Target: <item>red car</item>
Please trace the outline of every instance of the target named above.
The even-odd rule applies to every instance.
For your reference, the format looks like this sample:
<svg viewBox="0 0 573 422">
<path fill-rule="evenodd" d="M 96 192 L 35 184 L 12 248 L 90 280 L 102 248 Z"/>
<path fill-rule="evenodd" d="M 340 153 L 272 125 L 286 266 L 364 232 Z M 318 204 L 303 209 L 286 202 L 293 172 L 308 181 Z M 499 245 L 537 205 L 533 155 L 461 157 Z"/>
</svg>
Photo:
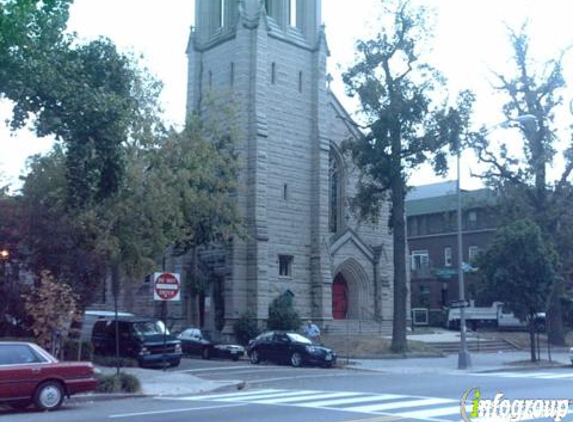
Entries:
<svg viewBox="0 0 573 422">
<path fill-rule="evenodd" d="M 65 397 L 78 393 L 95 390 L 97 382 L 93 365 L 88 362 L 60 362 L 47 352 L 35 344 L 23 342 L 0 342 L 0 403 L 5 403 L 14 408 L 24 409 L 33 403 L 41 410 L 54 410 L 60 407 Z"/>
</svg>

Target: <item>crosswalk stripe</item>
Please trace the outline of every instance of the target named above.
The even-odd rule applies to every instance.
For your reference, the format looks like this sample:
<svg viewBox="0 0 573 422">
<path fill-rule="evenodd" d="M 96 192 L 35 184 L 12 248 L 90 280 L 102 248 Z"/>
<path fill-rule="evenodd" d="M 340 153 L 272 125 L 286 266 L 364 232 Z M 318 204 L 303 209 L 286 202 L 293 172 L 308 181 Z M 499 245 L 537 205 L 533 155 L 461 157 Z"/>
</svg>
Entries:
<svg viewBox="0 0 573 422">
<path fill-rule="evenodd" d="M 573 378 L 573 373 L 568 373 L 570 374 L 556 374 L 548 375 L 536 376 L 536 378 L 549 379 L 556 379 Z"/>
<path fill-rule="evenodd" d="M 278 393 L 283 392 L 287 392 L 287 390 L 268 389 L 259 390 L 250 392 L 244 392 L 246 391 L 232 393 L 222 394 L 212 394 L 206 395 L 194 396 L 188 397 L 194 400 L 204 400 L 215 399 L 228 398 L 240 396 L 245 397 L 254 395 L 267 394 Z"/>
<path fill-rule="evenodd" d="M 429 406 L 433 405 L 454 403 L 457 401 L 452 399 L 430 398 L 426 398 L 428 399 L 411 400 L 387 403 L 380 404 L 376 404 L 361 406 L 345 407 L 344 410 L 368 413 L 369 412 L 374 412 L 397 409 L 405 408 Z"/>
<path fill-rule="evenodd" d="M 315 393 L 316 394 L 312 394 L 301 397 L 281 397 L 274 399 L 254 400 L 253 402 L 257 404 L 273 404 L 290 403 L 303 402 L 312 400 L 317 399 L 322 399 L 353 396 L 360 395 L 360 393 L 337 392 L 329 393 Z"/>
<path fill-rule="evenodd" d="M 303 391 L 280 392 L 261 394 L 252 394 L 238 395 L 235 397 L 230 397 L 218 399 L 215 399 L 219 401 L 230 402 L 236 401 L 237 402 L 243 401 L 247 401 L 255 403 L 261 403 L 267 401 L 271 403 L 277 402 L 282 399 L 285 398 L 297 400 L 301 400 L 302 397 L 307 397 L 308 395 L 317 394 L 317 391 L 313 391 L 301 390 Z"/>
<path fill-rule="evenodd" d="M 308 403 L 304 403 L 300 404 L 300 406 L 312 408 L 326 407 L 330 406 L 334 406 L 364 402 L 380 401 L 396 399 L 403 399 L 407 396 L 394 395 L 390 394 L 383 394 L 383 395 L 356 397 L 329 400 L 313 401 Z"/>
<path fill-rule="evenodd" d="M 404 418 L 425 419 L 455 414 L 460 414 L 461 408 L 459 404 L 457 406 L 445 407 L 430 409 L 407 412 L 401 412 L 396 414 Z"/>
</svg>

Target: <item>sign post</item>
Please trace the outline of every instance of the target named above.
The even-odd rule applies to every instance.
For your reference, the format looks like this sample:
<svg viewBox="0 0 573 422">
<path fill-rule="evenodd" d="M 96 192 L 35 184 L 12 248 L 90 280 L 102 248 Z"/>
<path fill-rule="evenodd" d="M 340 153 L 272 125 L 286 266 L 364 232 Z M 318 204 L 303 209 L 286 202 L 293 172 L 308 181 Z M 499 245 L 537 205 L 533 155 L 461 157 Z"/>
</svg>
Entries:
<svg viewBox="0 0 573 422">
<path fill-rule="evenodd" d="M 154 273 L 154 281 L 153 286 L 154 296 L 154 300 L 162 302 L 163 308 L 163 325 L 164 323 L 163 332 L 164 341 L 163 350 L 163 369 L 166 370 L 166 353 L 167 331 L 167 302 L 173 302 L 180 301 L 180 289 L 181 291 L 180 275 L 176 273 L 160 272 L 162 273 Z"/>
</svg>

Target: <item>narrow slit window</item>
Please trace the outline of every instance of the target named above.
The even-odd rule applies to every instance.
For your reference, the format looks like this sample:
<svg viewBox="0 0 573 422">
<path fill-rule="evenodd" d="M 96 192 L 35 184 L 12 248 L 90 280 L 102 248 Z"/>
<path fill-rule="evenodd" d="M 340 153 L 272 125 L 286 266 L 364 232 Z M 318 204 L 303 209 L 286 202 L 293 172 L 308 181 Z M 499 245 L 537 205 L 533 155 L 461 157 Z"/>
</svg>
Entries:
<svg viewBox="0 0 573 422">
<path fill-rule="evenodd" d="M 224 27 L 226 24 L 226 0 L 219 0 L 220 2 L 219 10 L 220 12 L 219 21 L 219 25 L 220 27 Z"/>
<path fill-rule="evenodd" d="M 208 86 L 210 90 L 212 87 L 213 78 L 212 71 L 209 71 L 208 76 Z"/>
<path fill-rule="evenodd" d="M 285 201 L 288 200 L 288 184 L 285 183 L 283 186 L 283 198 Z"/>
<path fill-rule="evenodd" d="M 271 83 L 274 84 L 276 83 L 276 63 L 273 62 L 271 68 Z"/>
<path fill-rule="evenodd" d="M 299 72 L 298 83 L 298 89 L 300 93 L 302 93 L 303 87 L 303 72 L 301 71 Z"/>
<path fill-rule="evenodd" d="M 289 23 L 291 27 L 297 27 L 297 0 L 290 0 L 289 9 Z"/>
<path fill-rule="evenodd" d="M 231 61 L 230 72 L 230 84 L 232 88 L 234 85 L 235 67 L 234 63 L 232 62 Z"/>
</svg>

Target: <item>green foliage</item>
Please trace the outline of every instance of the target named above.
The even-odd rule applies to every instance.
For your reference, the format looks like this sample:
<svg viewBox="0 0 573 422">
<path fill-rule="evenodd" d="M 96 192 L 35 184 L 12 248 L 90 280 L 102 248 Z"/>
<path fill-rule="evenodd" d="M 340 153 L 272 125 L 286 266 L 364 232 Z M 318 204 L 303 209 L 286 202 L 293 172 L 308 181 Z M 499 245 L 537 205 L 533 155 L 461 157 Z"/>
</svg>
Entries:
<svg viewBox="0 0 573 422">
<path fill-rule="evenodd" d="M 63 349 L 63 360 L 70 361 L 92 361 L 94 352 L 93 345 L 90 340 L 68 340 L 64 342 Z M 81 355 L 80 352 L 80 346 L 81 348 Z"/>
<path fill-rule="evenodd" d="M 294 308 L 293 299 L 291 295 L 287 294 L 283 294 L 273 300 L 269 306 L 269 315 L 267 323 L 268 329 L 273 330 L 297 330 L 301 327 L 302 322 L 298 313 Z"/>
<path fill-rule="evenodd" d="M 111 375 L 98 375 L 98 385 L 95 391 L 102 393 L 137 393 L 141 391 L 141 384 L 139 380 L 136 376 L 122 372 L 122 373 Z"/>
<path fill-rule="evenodd" d="M 555 268 L 557 256 L 552 246 L 544 241 L 539 227 L 532 220 L 520 220 L 500 228 L 488 250 L 478 260 L 478 267 L 482 277 L 484 293 L 505 303 L 522 322 L 547 309 L 549 300 L 556 277 Z"/>
<path fill-rule="evenodd" d="M 249 312 L 242 314 L 239 319 L 235 321 L 233 328 L 237 342 L 243 345 L 247 345 L 249 341 L 259 335 L 261 331 L 260 331 L 257 320 L 255 315 Z"/>
</svg>

